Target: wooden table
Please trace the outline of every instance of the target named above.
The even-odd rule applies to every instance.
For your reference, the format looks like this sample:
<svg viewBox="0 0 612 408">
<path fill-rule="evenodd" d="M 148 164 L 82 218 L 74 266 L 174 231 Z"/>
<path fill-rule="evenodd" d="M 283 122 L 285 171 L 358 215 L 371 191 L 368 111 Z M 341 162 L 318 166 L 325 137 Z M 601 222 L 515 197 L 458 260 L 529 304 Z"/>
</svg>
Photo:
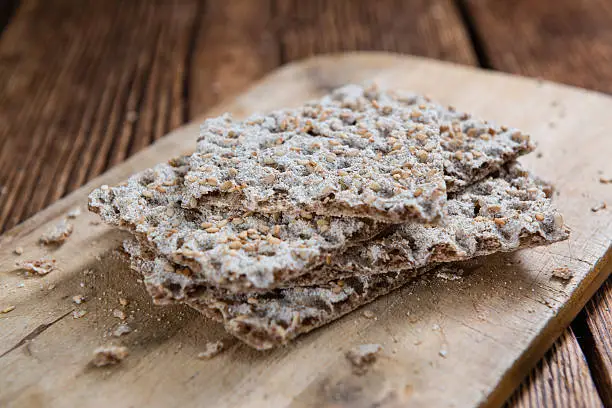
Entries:
<svg viewBox="0 0 612 408">
<path fill-rule="evenodd" d="M 0 1 L 0 123 L 0 231 L 7 230 L 225 98 L 231 97 L 279 65 L 320 53 L 355 50 L 383 50 L 413 54 L 556 81 L 610 93 L 612 85 L 612 3 L 606 0 L 512 0 L 412 0 L 330 0 L 326 1 L 280 0 L 158 0 L 129 1 L 71 0 Z M 612 282 L 606 283 L 507 403 L 511 406 L 612 406 Z"/>
</svg>

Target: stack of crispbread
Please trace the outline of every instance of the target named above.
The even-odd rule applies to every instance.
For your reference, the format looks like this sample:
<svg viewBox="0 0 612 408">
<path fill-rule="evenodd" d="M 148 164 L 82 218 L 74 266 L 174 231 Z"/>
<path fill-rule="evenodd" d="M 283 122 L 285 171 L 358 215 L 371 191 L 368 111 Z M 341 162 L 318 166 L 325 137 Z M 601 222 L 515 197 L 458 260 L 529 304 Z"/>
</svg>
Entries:
<svg viewBox="0 0 612 408">
<path fill-rule="evenodd" d="M 515 159 L 534 150 L 528 136 L 518 130 L 495 125 L 415 95 L 350 85 L 296 109 L 287 109 L 234 122 L 229 115 L 207 120 L 202 126 L 195 153 L 170 160 L 135 175 L 116 187 L 103 186 L 90 194 L 89 207 L 106 222 L 132 232 L 134 239 L 124 244 L 133 268 L 142 274 L 147 288 L 157 304 L 182 302 L 223 323 L 227 331 L 259 350 L 274 347 L 327 323 L 392 290 L 440 264 L 559 241 L 568 238 L 562 217 L 550 203 L 550 187 L 522 169 Z"/>
</svg>

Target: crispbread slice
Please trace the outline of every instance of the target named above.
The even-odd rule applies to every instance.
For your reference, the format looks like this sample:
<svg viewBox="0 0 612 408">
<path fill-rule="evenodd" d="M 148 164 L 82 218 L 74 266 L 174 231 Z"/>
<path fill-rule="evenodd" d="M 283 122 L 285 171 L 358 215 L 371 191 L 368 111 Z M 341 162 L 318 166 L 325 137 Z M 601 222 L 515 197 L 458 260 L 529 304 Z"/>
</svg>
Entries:
<svg viewBox="0 0 612 408">
<path fill-rule="evenodd" d="M 315 286 L 278 289 L 268 292 L 257 292 L 237 294 L 219 288 L 203 287 L 185 299 L 185 303 L 199 311 L 206 316 L 222 323 L 227 331 L 250 346 L 259 350 L 264 350 L 286 344 L 296 337 L 333 321 L 361 306 L 401 286 L 427 270 L 423 269 L 388 273 L 369 276 L 356 276 Z M 144 276 L 146 283 L 151 275 L 166 273 L 180 276 L 182 268 L 170 263 L 164 258 L 152 258 L 148 254 L 131 255 L 131 267 Z M 163 294 L 155 293 L 157 289 L 171 290 L 171 288 L 148 287 L 153 296 L 162 304 L 167 297 Z"/>
<path fill-rule="evenodd" d="M 334 92 L 329 96 L 296 109 L 287 109 L 264 115 L 255 115 L 244 121 L 233 121 L 229 115 L 207 120 L 202 126 L 196 152 L 189 157 L 190 170 L 186 177 L 183 205 L 190 208 L 213 204 L 265 213 L 310 212 L 330 216 L 368 217 L 386 222 L 398 223 L 413 220 L 433 222 L 442 216 L 446 196 L 437 115 L 434 104 L 426 103 L 404 107 L 388 94 L 377 94 L 377 99 L 360 87 L 347 87 Z"/>
<path fill-rule="evenodd" d="M 202 207 L 197 209 L 184 209 L 180 207 L 183 180 L 188 168 L 184 157 L 180 157 L 167 164 L 161 164 L 133 176 L 124 184 L 116 187 L 103 187 L 90 194 L 89 207 L 107 223 L 127 229 L 142 241 L 148 243 L 154 252 L 189 268 L 195 282 L 239 289 L 274 287 L 279 282 L 299 275 L 325 262 L 333 253 L 341 252 L 344 247 L 370 238 L 388 226 L 368 219 L 323 217 L 306 213 L 299 216 L 292 214 L 258 214 L 216 207 Z"/>
<path fill-rule="evenodd" d="M 448 201 L 448 214 L 444 225 L 430 225 L 410 223 L 392 227 L 375 239 L 369 240 L 386 226 L 366 220 L 314 216 L 310 219 L 281 215 L 270 216 L 239 213 L 212 208 L 195 211 L 182 209 L 176 205 L 183 167 L 161 165 L 133 177 L 124 186 L 98 190 L 89 204 L 107 222 L 128 228 L 155 253 L 183 266 L 190 279 L 180 280 L 178 287 L 188 292 L 200 285 L 214 285 L 240 291 L 313 284 L 331 279 L 319 265 L 331 265 L 347 274 L 372 274 L 396 268 L 419 268 L 433 263 L 454 261 L 504 251 L 554 242 L 568 237 L 562 218 L 546 196 L 547 188 L 514 163 L 501 172 L 498 177 L 481 181 Z M 149 186 L 151 180 L 167 189 L 162 193 Z M 153 191 L 150 202 L 142 195 Z M 163 279 L 158 285 L 168 284 Z"/>
<path fill-rule="evenodd" d="M 548 244 L 567 239 L 569 234 L 561 213 L 556 209 L 547 195 L 551 190 L 550 186 L 529 174 L 516 162 L 501 170 L 497 177 L 490 177 L 471 186 L 455 197 L 448 200 L 446 222 L 439 226 L 414 223 L 406 223 L 395 227 L 385 235 L 361 245 L 356 245 L 344 254 L 333 257 L 333 265 L 342 269 L 347 269 L 356 264 L 360 274 L 376 273 L 383 267 L 385 271 L 402 270 L 409 267 L 418 268 L 431 264 L 457 261 L 499 252 L 509 252 L 522 248 Z"/>
<path fill-rule="evenodd" d="M 458 111 L 453 106 L 447 107 L 434 103 L 437 114 L 444 161 L 445 180 L 448 193 L 456 193 L 462 191 L 466 187 L 483 178 L 500 170 L 504 164 L 514 161 L 520 156 L 535 150 L 535 145 L 530 141 L 530 136 L 517 129 L 499 125 L 474 117 L 469 113 Z M 430 102 L 429 98 L 409 93 L 395 92 L 398 101 L 404 106 L 414 106 Z"/>
</svg>

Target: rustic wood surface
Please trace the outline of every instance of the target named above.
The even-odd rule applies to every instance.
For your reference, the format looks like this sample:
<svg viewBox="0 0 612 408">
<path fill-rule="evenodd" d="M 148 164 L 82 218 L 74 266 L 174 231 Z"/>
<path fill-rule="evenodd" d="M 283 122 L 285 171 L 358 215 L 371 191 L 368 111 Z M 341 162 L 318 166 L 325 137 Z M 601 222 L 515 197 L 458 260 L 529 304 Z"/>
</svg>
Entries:
<svg viewBox="0 0 612 408">
<path fill-rule="evenodd" d="M 173 129 L 241 90 L 280 64 L 324 52 L 371 49 L 403 52 L 559 81 L 606 92 L 612 91 L 612 75 L 607 68 L 612 58 L 610 3 L 604 0 L 511 2 L 497 1 L 285 1 L 116 1 L 0 1 L 0 23 L 9 22 L 0 39 L 0 229 L 7 230 Z M 580 345 L 592 344 L 595 351 L 586 355 L 595 383 L 606 402 L 605 381 L 610 378 L 610 314 L 598 299 L 610 299 L 612 290 L 608 284 L 587 309 L 589 316 L 574 323 Z M 549 355 L 548 364 L 554 368 L 562 359 L 552 357 L 557 353 L 572 352 L 575 358 L 563 360 L 578 372 L 584 357 L 578 348 L 569 349 L 566 342 L 559 342 Z M 591 400 L 577 393 L 566 395 L 578 405 L 586 406 Z M 523 387 L 518 392 L 536 395 L 533 386 Z M 564 370 L 551 369 L 552 378 L 560 379 Z"/>
<path fill-rule="evenodd" d="M 283 106 L 295 106 L 343 83 L 374 81 L 384 87 L 411 89 L 502 123 L 512 123 L 532 134 L 545 156 L 529 155 L 522 160 L 527 168 L 554 182 L 560 194 L 555 201 L 573 232 L 568 242 L 497 256 L 464 265 L 462 279 L 427 278 L 379 299 L 367 307 L 377 319 L 368 319 L 356 312 L 281 349 L 260 353 L 231 338 L 216 325 L 182 308 L 154 308 L 117 249 L 126 234 L 101 225 L 92 225 L 93 214 L 79 215 L 73 222 L 75 232 L 61 248 L 44 248 L 38 238 L 77 205 L 83 206 L 93 186 L 118 183 L 130 174 L 192 147 L 198 126 L 196 122 L 175 131 L 0 237 L 0 271 L 5 290 L 4 305 L 13 307 L 0 322 L 0 378 L 8 379 L 0 391 L 0 401 L 23 407 L 43 400 L 49 405 L 108 406 L 116 403 L 125 405 L 236 406 L 497 406 L 504 401 L 609 275 L 612 263 L 609 245 L 612 234 L 612 213 L 591 211 L 594 196 L 612 202 L 612 191 L 598 180 L 598 171 L 610 169 L 606 152 L 612 141 L 603 138 L 612 123 L 606 113 L 612 108 L 612 98 L 585 91 L 406 56 L 366 53 L 313 58 L 278 69 L 228 105 L 216 107 L 211 115 L 228 110 L 238 117 Z M 580 378 L 584 367 L 576 358 L 547 361 L 560 382 L 576 377 L 563 395 L 575 398 L 576 405 L 602 405 L 591 379 Z M 129 346 L 133 356 L 115 369 L 91 370 L 87 365 L 94 347 L 113 340 Z M 382 343 L 386 352 L 365 376 L 355 375 L 343 355 L 348 349 L 362 343 Z M 55 258 L 59 268 L 43 278 L 27 278 L 15 268 L 15 259 L 37 259 L 42 256 Z M 207 340 L 226 340 L 230 349 L 207 363 L 194 358 Z M 117 323 L 116 308 L 124 312 L 138 332 L 121 339 L 108 339 Z M 555 268 L 567 266 L 573 277 L 567 283 L 552 277 Z M 71 298 L 78 293 L 88 299 L 84 305 L 74 306 Z M 561 352 L 574 355 L 577 349 L 562 341 Z M 118 306 L 118 297 L 127 296 L 131 306 Z M 71 319 L 71 312 L 86 311 L 86 316 Z M 541 117 L 556 118 L 553 129 Z M 580 140 L 575 137 L 576 127 L 582 129 Z M 14 253 L 15 248 L 23 248 L 23 254 Z"/>
</svg>

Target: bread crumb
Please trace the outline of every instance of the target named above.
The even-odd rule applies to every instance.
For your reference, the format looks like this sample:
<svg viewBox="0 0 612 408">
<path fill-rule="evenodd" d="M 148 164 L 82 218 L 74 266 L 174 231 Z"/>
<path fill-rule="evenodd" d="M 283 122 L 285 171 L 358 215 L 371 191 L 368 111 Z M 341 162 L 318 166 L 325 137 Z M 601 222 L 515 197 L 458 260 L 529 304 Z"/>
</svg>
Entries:
<svg viewBox="0 0 612 408">
<path fill-rule="evenodd" d="M 364 344 L 353 348 L 346 352 L 345 356 L 351 364 L 355 373 L 360 374 L 364 374 L 371 365 L 375 363 L 379 354 L 384 348 L 379 344 Z"/>
<path fill-rule="evenodd" d="M 552 272 L 552 277 L 555 278 L 565 281 L 570 281 L 573 276 L 573 272 L 567 267 L 557 267 L 559 268 L 555 268 Z"/>
<path fill-rule="evenodd" d="M 440 326 L 437 324 L 433 324 L 432 326 L 432 330 L 434 331 L 438 331 L 440 330 Z"/>
<path fill-rule="evenodd" d="M 607 206 L 606 202 L 603 201 L 598 204 L 590 208 L 592 212 L 597 212 L 599 211 L 607 208 Z"/>
<path fill-rule="evenodd" d="M 73 219 L 80 215 L 81 214 L 81 210 L 80 207 L 75 207 L 66 214 L 67 218 L 72 219 Z"/>
<path fill-rule="evenodd" d="M 363 312 L 363 316 L 368 319 L 376 319 L 376 318 L 375 314 L 371 311 L 367 310 Z"/>
<path fill-rule="evenodd" d="M 22 255 L 24 251 L 22 247 L 17 247 L 14 249 L 14 253 L 17 255 Z"/>
<path fill-rule="evenodd" d="M 132 332 L 132 328 L 128 325 L 125 323 L 123 323 L 116 327 L 116 328 L 113 332 L 113 336 L 115 337 L 119 337 L 123 335 L 130 334 L 128 333 Z"/>
<path fill-rule="evenodd" d="M 56 261 L 55 259 L 41 259 L 37 260 L 24 261 L 16 264 L 20 268 L 37 275 L 42 276 L 46 275 L 56 269 L 55 265 Z"/>
<path fill-rule="evenodd" d="M 123 360 L 129 355 L 129 351 L 126 347 L 122 346 L 115 346 L 111 345 L 109 346 L 102 346 L 94 350 L 94 355 L 92 361 L 91 361 L 94 366 L 99 367 L 110 365 L 114 365 L 119 363 Z"/>
<path fill-rule="evenodd" d="M 125 298 L 119 298 L 119 303 L 123 306 L 127 306 L 129 303 L 129 301 Z"/>
<path fill-rule="evenodd" d="M 612 184 L 612 178 L 608 178 L 600 177 L 599 180 L 600 183 L 605 184 Z"/>
<path fill-rule="evenodd" d="M 85 301 L 85 297 L 84 296 L 79 294 L 72 297 L 72 301 L 76 304 L 78 305 L 84 302 Z"/>
<path fill-rule="evenodd" d="M 12 305 L 0 310 L 0 314 L 4 314 L 8 313 L 12 311 L 17 307 L 13 305 Z"/>
<path fill-rule="evenodd" d="M 72 314 L 74 319 L 78 319 L 84 316 L 88 313 L 86 310 L 80 310 L 78 311 L 74 310 Z"/>
<path fill-rule="evenodd" d="M 65 220 L 63 220 L 57 224 L 40 237 L 40 242 L 45 245 L 62 245 L 73 232 L 73 226 Z"/>
<path fill-rule="evenodd" d="M 122 320 L 125 320 L 126 318 L 126 316 L 124 312 L 118 309 L 114 309 L 112 313 L 113 313 L 113 317 L 118 318 Z"/>
<path fill-rule="evenodd" d="M 214 342 L 210 342 L 206 344 L 206 350 L 198 354 L 197 358 L 202 360 L 206 360 L 210 359 L 214 357 L 223 351 L 225 347 L 224 343 L 221 341 Z"/>
</svg>

